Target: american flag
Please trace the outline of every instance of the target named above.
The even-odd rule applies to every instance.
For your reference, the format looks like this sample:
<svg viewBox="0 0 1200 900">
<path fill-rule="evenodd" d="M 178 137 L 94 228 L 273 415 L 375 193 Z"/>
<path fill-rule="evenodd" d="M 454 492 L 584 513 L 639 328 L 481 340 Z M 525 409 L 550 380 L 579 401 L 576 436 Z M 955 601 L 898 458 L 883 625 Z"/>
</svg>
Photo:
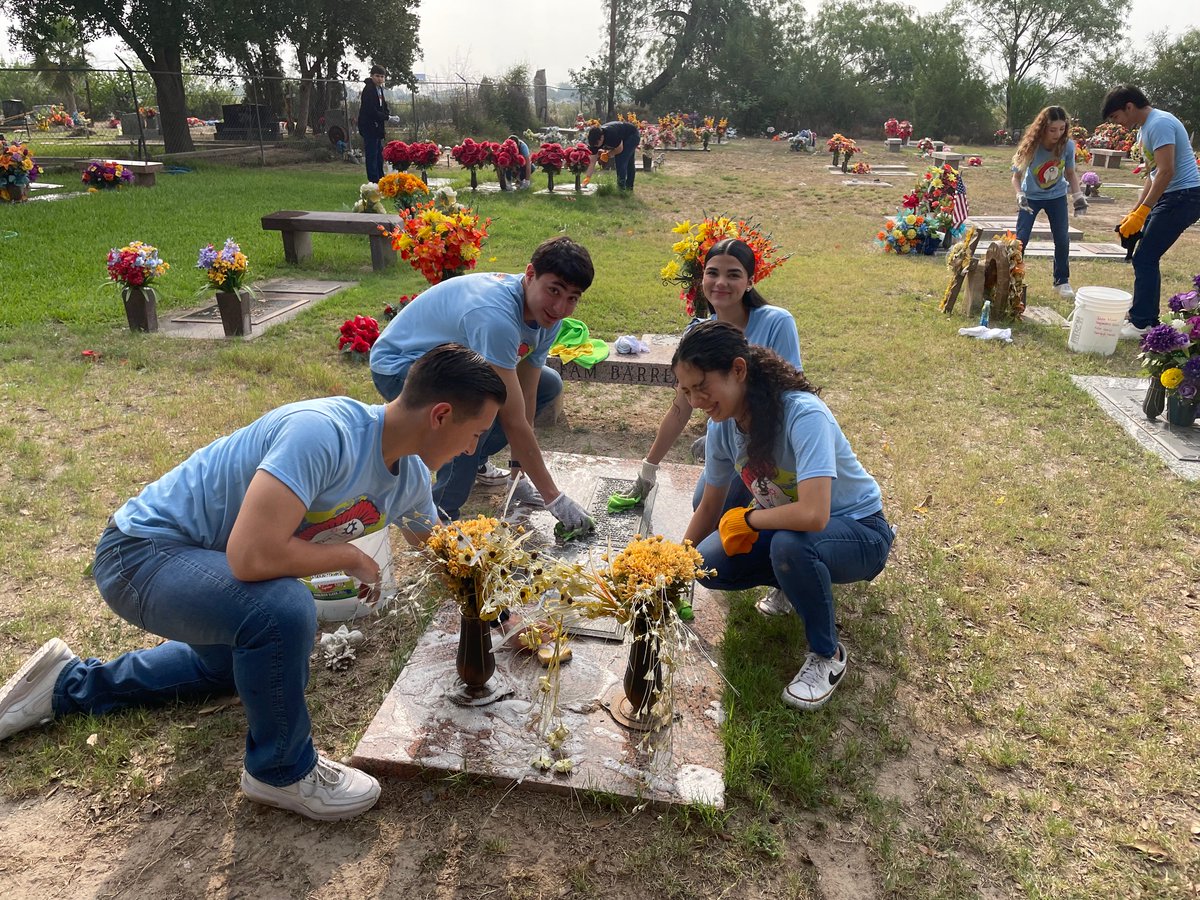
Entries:
<svg viewBox="0 0 1200 900">
<path fill-rule="evenodd" d="M 964 222 L 969 216 L 969 206 L 966 191 L 965 181 L 960 172 L 958 179 L 957 189 L 954 198 L 952 212 L 952 227 L 956 228 Z"/>
</svg>

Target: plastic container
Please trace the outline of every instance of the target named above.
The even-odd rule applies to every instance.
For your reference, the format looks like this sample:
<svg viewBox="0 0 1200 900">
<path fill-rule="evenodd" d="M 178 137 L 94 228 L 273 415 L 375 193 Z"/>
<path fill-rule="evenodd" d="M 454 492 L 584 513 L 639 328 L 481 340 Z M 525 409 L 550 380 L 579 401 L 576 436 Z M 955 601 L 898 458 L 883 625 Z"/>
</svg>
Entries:
<svg viewBox="0 0 1200 900">
<path fill-rule="evenodd" d="M 1067 345 L 1069 350 L 1110 355 L 1116 350 L 1121 327 L 1132 304 L 1132 294 L 1122 290 L 1104 287 L 1086 286 L 1076 290 L 1074 310 L 1069 318 L 1070 330 Z"/>
<path fill-rule="evenodd" d="M 396 584 L 391 561 L 391 545 L 388 531 L 386 527 L 350 542 L 369 555 L 379 564 L 381 577 L 378 598 L 374 603 L 366 603 L 358 598 L 358 591 L 361 584 L 358 580 L 342 572 L 330 573 L 299 579 L 313 592 L 319 622 L 341 622 L 363 617 L 385 609 L 395 594 Z"/>
</svg>

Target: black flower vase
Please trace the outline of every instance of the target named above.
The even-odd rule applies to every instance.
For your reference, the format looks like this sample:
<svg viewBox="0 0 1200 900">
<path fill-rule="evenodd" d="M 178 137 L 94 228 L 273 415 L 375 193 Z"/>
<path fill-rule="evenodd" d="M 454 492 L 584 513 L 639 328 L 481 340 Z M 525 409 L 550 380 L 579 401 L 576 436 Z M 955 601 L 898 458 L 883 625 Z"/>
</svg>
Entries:
<svg viewBox="0 0 1200 900">
<path fill-rule="evenodd" d="M 839 165 L 840 154 L 840 150 L 835 149 L 832 154 L 832 165 L 836 167 Z"/>
<path fill-rule="evenodd" d="M 1151 376 L 1142 405 L 1143 411 L 1148 420 L 1154 420 L 1163 413 L 1166 397 L 1166 391 L 1158 376 Z"/>
<path fill-rule="evenodd" d="M 470 173 L 470 186 L 472 191 L 477 191 L 477 172 L 475 167 L 470 167 L 469 171 Z"/>
<path fill-rule="evenodd" d="M 483 687 L 491 678 L 495 671 L 495 659 L 492 647 L 490 624 L 482 620 L 477 613 L 479 607 L 477 589 L 472 592 L 470 607 L 476 611 L 475 616 L 464 613 L 461 617 L 459 641 L 456 658 L 456 672 L 464 684 L 473 688 Z"/>
<path fill-rule="evenodd" d="M 122 296 L 128 324 L 131 331 L 152 333 L 158 331 L 158 321 L 156 311 L 156 293 L 153 288 L 141 286 L 127 286 L 123 289 Z"/>
<path fill-rule="evenodd" d="M 226 337 L 243 336 L 252 333 L 251 310 L 251 296 L 249 292 L 241 289 L 216 292 L 216 299 L 224 333 Z"/>
<path fill-rule="evenodd" d="M 574 190 L 578 192 L 582 190 L 582 185 L 581 181 L 582 177 L 582 173 L 576 172 L 575 175 L 575 186 Z"/>
<path fill-rule="evenodd" d="M 841 164 L 841 169 L 843 173 L 848 173 L 850 162 L 852 158 L 850 154 L 846 154 Z"/>
<path fill-rule="evenodd" d="M 554 172 L 547 172 L 548 193 L 554 191 Z"/>
<path fill-rule="evenodd" d="M 1197 407 L 1195 401 L 1189 402 L 1180 397 L 1177 393 L 1172 393 L 1167 397 L 1165 418 L 1169 425 L 1180 427 L 1189 427 L 1195 425 L 1197 414 Z"/>
<path fill-rule="evenodd" d="M 656 695 L 662 690 L 662 668 L 659 652 L 660 638 L 651 631 L 647 610 L 643 607 L 636 612 L 633 619 L 633 637 L 623 683 L 625 695 L 629 705 L 629 713 L 633 718 L 643 719 L 647 717 Z"/>
</svg>

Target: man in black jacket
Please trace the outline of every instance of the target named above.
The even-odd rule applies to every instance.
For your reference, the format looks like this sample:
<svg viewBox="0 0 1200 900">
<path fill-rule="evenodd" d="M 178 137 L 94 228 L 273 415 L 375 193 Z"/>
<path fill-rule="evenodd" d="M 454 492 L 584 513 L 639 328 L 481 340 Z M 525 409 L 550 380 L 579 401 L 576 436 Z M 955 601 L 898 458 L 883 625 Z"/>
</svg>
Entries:
<svg viewBox="0 0 1200 900">
<path fill-rule="evenodd" d="M 361 94 L 358 121 L 358 132 L 363 137 L 365 162 L 368 180 L 377 183 L 383 175 L 383 163 L 382 152 L 385 133 L 385 126 L 389 113 L 383 89 L 385 70 L 377 65 L 372 67 Z"/>
</svg>

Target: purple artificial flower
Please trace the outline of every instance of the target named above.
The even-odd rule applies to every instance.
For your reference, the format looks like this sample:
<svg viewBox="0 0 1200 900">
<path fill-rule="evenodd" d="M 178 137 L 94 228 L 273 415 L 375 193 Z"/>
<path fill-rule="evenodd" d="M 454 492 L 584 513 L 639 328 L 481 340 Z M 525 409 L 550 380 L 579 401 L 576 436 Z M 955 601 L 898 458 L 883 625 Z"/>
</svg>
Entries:
<svg viewBox="0 0 1200 900">
<path fill-rule="evenodd" d="M 217 258 L 217 252 L 211 244 L 201 249 L 196 267 L 202 269 L 210 269 Z"/>
<path fill-rule="evenodd" d="M 1198 275 L 1194 276 L 1193 282 L 1197 290 L 1200 290 L 1200 274 L 1196 274 Z"/>
<path fill-rule="evenodd" d="M 1081 178 L 1081 184 L 1089 186 L 1098 186 L 1100 183 L 1100 178 L 1095 172 L 1090 171 L 1083 174 Z"/>
<path fill-rule="evenodd" d="M 1200 356 L 1191 356 L 1182 367 L 1185 378 L 1194 379 L 1200 379 Z"/>
<path fill-rule="evenodd" d="M 1192 341 L 1200 341 L 1200 316 L 1193 316 L 1186 320 L 1191 327 L 1188 335 Z"/>
<path fill-rule="evenodd" d="M 1141 350 L 1145 352 L 1160 353 L 1168 353 L 1187 346 L 1190 342 L 1189 337 L 1178 331 L 1169 324 L 1162 324 L 1152 327 L 1141 339 Z"/>
<path fill-rule="evenodd" d="M 1197 382 L 1192 380 L 1185 380 L 1175 389 L 1180 398 L 1189 401 L 1195 400 L 1198 392 Z"/>
<path fill-rule="evenodd" d="M 1200 305 L 1200 301 L 1196 290 L 1186 292 L 1182 292 L 1172 296 L 1168 302 L 1170 309 L 1174 312 L 1193 311 Z"/>
</svg>

